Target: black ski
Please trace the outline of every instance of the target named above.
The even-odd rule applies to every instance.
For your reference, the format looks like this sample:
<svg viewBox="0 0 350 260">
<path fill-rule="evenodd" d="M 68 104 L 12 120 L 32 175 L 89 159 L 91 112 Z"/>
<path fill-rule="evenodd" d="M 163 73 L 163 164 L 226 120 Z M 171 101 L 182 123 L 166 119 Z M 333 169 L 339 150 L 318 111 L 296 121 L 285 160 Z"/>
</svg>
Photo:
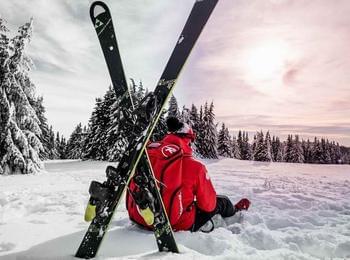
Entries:
<svg viewBox="0 0 350 260">
<path fill-rule="evenodd" d="M 91 258 L 96 255 L 103 238 L 107 230 L 110 221 L 124 191 L 136 169 L 136 167 L 141 158 L 147 143 L 158 121 L 162 111 L 171 93 L 182 68 L 202 30 L 215 6 L 218 0 L 197 0 L 194 5 L 189 17 L 160 79 L 155 90 L 147 96 L 135 111 L 137 119 L 132 133 L 133 137 L 119 163 L 117 168 L 107 168 L 107 180 L 104 186 L 111 194 L 101 198 L 101 205 L 98 207 L 96 216 L 90 225 L 76 254 L 77 257 L 86 258 Z"/>
<path fill-rule="evenodd" d="M 116 97 L 125 102 L 125 106 L 129 108 L 132 107 L 132 101 L 131 97 L 123 98 L 129 93 L 119 50 L 117 43 L 114 29 L 111 15 L 107 5 L 101 1 L 97 1 L 91 4 L 90 11 L 90 16 L 99 40 L 104 55 L 111 79 L 116 95 Z"/>
<path fill-rule="evenodd" d="M 131 96 L 128 93 L 128 88 L 126 84 L 125 76 L 115 33 L 111 15 L 107 5 L 99 1 L 100 2 L 95 2 L 91 5 L 90 14 L 93 23 L 105 58 L 116 96 L 120 100 L 119 107 L 123 114 L 124 122 L 130 122 L 127 125 L 119 124 L 120 130 L 126 131 L 134 121 L 134 118 L 130 118 L 131 114 L 130 112 L 134 109 Z M 144 206 L 148 206 L 148 203 L 152 203 L 152 206 L 154 218 L 154 232 L 159 251 L 169 251 L 177 253 L 179 252 L 172 229 L 157 186 L 154 177 L 152 169 L 147 159 L 147 155 L 144 154 L 137 168 L 137 171 L 143 174 L 148 182 L 140 183 L 145 189 L 149 190 L 155 201 L 144 203 Z"/>
</svg>

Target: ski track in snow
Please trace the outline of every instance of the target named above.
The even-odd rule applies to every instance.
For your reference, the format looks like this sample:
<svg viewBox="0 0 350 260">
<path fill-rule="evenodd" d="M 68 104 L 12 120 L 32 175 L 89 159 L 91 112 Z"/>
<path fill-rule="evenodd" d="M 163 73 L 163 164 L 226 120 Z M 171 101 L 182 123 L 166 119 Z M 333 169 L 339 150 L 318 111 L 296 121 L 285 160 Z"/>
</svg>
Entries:
<svg viewBox="0 0 350 260">
<path fill-rule="evenodd" d="M 228 195 L 234 203 L 242 197 L 248 197 L 252 203 L 248 212 L 239 213 L 228 219 L 214 218 L 219 227 L 209 234 L 201 233 L 179 232 L 175 233 L 181 254 L 158 253 L 153 233 L 139 229 L 131 224 L 128 218 L 124 203 L 121 203 L 99 252 L 97 259 L 270 259 L 350 259 L 350 166 L 328 165 L 309 165 L 278 163 L 263 163 L 243 161 L 231 159 L 205 160 L 209 172 L 218 193 Z M 73 256 L 88 226 L 82 219 L 88 197 L 88 189 L 91 179 L 103 181 L 106 162 L 80 161 L 53 161 L 45 163 L 46 172 L 28 176 L 0 176 L 0 259 L 75 259 Z"/>
</svg>

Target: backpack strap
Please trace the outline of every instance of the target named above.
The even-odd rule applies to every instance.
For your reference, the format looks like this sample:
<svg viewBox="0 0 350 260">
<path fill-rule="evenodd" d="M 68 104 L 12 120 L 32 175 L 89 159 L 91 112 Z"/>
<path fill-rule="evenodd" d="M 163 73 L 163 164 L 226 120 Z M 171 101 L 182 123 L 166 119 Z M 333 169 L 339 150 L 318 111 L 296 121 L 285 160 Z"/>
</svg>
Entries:
<svg viewBox="0 0 350 260">
<path fill-rule="evenodd" d="M 182 204 L 182 164 L 183 152 L 180 146 L 170 143 L 160 142 L 152 143 L 147 146 L 147 150 L 154 172 L 155 176 L 159 182 L 159 190 L 161 195 L 163 199 L 163 203 L 167 210 L 168 216 L 173 225 L 181 215 L 183 211 Z"/>
</svg>

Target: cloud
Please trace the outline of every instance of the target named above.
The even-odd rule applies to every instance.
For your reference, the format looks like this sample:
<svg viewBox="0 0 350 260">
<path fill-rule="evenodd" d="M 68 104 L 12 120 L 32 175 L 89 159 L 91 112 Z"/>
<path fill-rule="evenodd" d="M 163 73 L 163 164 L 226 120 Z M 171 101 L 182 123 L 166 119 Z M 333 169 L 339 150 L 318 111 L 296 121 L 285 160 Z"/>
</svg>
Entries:
<svg viewBox="0 0 350 260">
<path fill-rule="evenodd" d="M 36 69 L 43 73 L 58 73 L 63 74 L 72 73 L 72 71 L 67 70 L 64 66 L 60 66 L 57 64 L 41 59 L 39 60 L 35 58 L 32 58 L 33 61 L 35 65 Z"/>
<path fill-rule="evenodd" d="M 234 1 L 220 1 L 195 47 L 179 79 L 175 92 L 180 105 L 202 104 L 207 100 L 214 101 L 216 116 L 229 124 L 254 131 L 260 127 L 274 127 L 283 134 L 289 126 L 291 131 L 301 130 L 311 134 L 319 131 L 323 134 L 349 136 L 346 132 L 350 120 L 349 116 L 350 82 L 348 46 L 350 39 L 350 2 L 346 0 L 331 1 L 283 0 L 259 1 L 238 0 Z M 102 96 L 110 82 L 103 56 L 89 17 L 89 6 L 92 1 L 80 0 L 32 0 L 0 1 L 0 12 L 13 30 L 34 16 L 34 36 L 27 50 L 38 68 L 31 73 L 40 94 L 44 94 L 49 122 L 68 137 L 77 122 L 86 123 L 93 107 L 95 97 Z M 133 77 L 137 80 L 142 80 L 145 86 L 152 90 L 158 80 L 194 2 L 192 1 L 158 1 L 154 0 L 140 1 L 121 0 L 117 1 L 108 0 L 108 4 L 112 14 L 127 79 Z M 288 51 L 285 61 L 273 76 L 262 80 L 249 73 L 246 68 L 246 60 L 255 48 L 276 41 Z M 60 111 L 60 105 L 73 112 L 68 117 L 66 112 Z"/>
<path fill-rule="evenodd" d="M 346 96 L 348 97 L 342 97 L 335 99 L 337 100 L 330 101 L 332 102 L 328 105 L 327 110 L 331 112 L 343 113 L 346 112 L 349 116 L 350 112 L 350 95 Z"/>
<path fill-rule="evenodd" d="M 285 84 L 289 84 L 294 82 L 299 71 L 298 69 L 294 68 L 290 68 L 283 76 L 283 81 Z"/>
<path fill-rule="evenodd" d="M 8 22 L 11 29 L 14 33 L 16 28 L 34 17 L 34 34 L 31 42 L 27 49 L 29 54 L 34 61 L 36 69 L 30 72 L 39 94 L 44 96 L 44 102 L 47 107 L 47 115 L 50 123 L 58 130 L 68 136 L 78 122 L 87 123 L 89 117 L 93 107 L 93 100 L 104 93 L 110 83 L 109 77 L 102 53 L 89 16 L 89 6 L 94 1 L 78 0 L 73 1 L 63 0 L 37 0 L 27 1 L 16 0 L 12 1 L 0 1 L 0 13 Z M 141 79 L 146 87 L 153 89 L 169 57 L 192 6 L 192 1 L 184 1 L 180 4 L 174 1 L 168 2 L 151 0 L 138 2 L 123 0 L 119 1 L 106 1 L 111 10 L 127 78 L 133 77 L 137 79 Z M 66 110 L 73 112 L 67 116 Z"/>
</svg>

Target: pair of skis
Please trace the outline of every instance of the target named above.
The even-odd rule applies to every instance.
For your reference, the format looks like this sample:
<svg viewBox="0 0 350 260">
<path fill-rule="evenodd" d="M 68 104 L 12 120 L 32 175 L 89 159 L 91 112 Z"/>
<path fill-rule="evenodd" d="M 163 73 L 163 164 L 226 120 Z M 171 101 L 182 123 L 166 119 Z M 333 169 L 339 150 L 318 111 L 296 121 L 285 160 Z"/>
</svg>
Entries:
<svg viewBox="0 0 350 260">
<path fill-rule="evenodd" d="M 178 250 L 167 215 L 158 190 L 145 148 L 164 108 L 182 68 L 218 0 L 197 0 L 193 8 L 159 81 L 153 93 L 148 94 L 137 108 L 133 107 L 132 100 L 127 85 L 114 30 L 111 16 L 107 5 L 99 1 L 92 3 L 90 10 L 90 15 L 103 51 L 116 95 L 117 100 L 121 113 L 121 118 L 128 117 L 128 127 L 131 131 L 128 145 L 116 168 L 109 166 L 106 171 L 107 179 L 100 187 L 104 192 L 102 197 L 100 195 L 95 217 L 92 221 L 81 243 L 75 256 L 82 258 L 91 258 L 95 257 L 114 213 L 135 171 L 140 171 L 146 176 L 148 181 L 147 186 L 151 189 L 157 203 L 157 212 L 153 212 L 154 216 L 153 226 L 159 251 L 165 251 L 178 252 Z"/>
</svg>

